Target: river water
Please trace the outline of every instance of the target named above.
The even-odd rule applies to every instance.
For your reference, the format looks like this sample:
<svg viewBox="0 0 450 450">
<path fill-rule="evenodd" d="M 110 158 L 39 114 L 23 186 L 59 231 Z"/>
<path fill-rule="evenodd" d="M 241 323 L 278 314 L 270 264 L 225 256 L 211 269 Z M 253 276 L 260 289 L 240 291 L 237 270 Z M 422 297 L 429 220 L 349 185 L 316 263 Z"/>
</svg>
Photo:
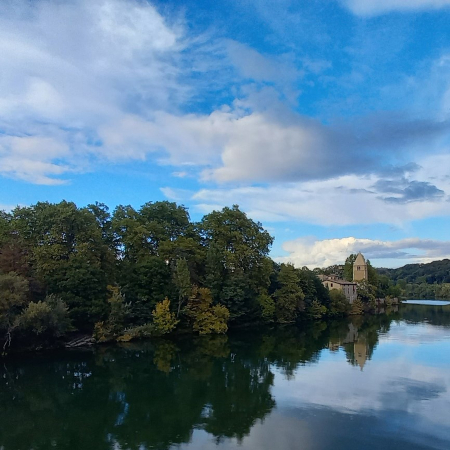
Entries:
<svg viewBox="0 0 450 450">
<path fill-rule="evenodd" d="M 446 449 L 450 449 L 450 306 L 420 305 L 403 305 L 399 312 L 335 322 L 318 322 L 310 325 L 234 333 L 229 336 L 145 342 L 84 350 L 28 355 L 0 361 L 0 450 L 41 450 L 46 449 L 88 450 L 117 449 L 169 449 L 192 450 L 228 449 L 277 450 Z"/>
</svg>

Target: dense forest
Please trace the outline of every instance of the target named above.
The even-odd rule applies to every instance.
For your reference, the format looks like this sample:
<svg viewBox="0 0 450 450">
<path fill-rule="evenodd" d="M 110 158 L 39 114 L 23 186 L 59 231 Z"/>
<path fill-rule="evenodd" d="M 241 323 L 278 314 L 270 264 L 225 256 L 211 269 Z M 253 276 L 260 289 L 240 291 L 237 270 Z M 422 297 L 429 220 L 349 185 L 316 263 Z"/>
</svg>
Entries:
<svg viewBox="0 0 450 450">
<path fill-rule="evenodd" d="M 18 344 L 40 345 L 68 335 L 93 333 L 97 341 L 126 340 L 174 332 L 191 331 L 199 334 L 224 333 L 229 327 L 255 323 L 290 323 L 304 318 L 346 314 L 348 307 L 342 295 L 329 294 L 314 272 L 284 264 L 275 264 L 268 256 L 273 239 L 260 223 L 254 222 L 235 206 L 208 214 L 198 223 L 192 222 L 185 207 L 169 202 L 148 202 L 137 210 L 130 206 L 119 206 L 111 213 L 106 205 L 98 203 L 79 208 L 73 203 L 65 201 L 57 204 L 41 202 L 29 207 L 18 207 L 11 212 L 0 213 L 0 333 L 3 349 Z"/>
<path fill-rule="evenodd" d="M 373 307 L 375 297 L 398 296 L 401 288 L 386 275 L 380 274 L 370 266 L 368 283 L 361 283 L 358 289 L 358 301 L 354 303 L 352 309 L 340 291 L 325 289 L 317 275 L 323 271 L 276 263 L 268 256 L 273 239 L 260 223 L 253 221 L 235 205 L 205 215 L 200 222 L 192 222 L 186 207 L 170 202 L 148 202 L 139 209 L 120 205 L 111 213 L 106 205 L 98 203 L 78 208 L 74 203 L 63 201 L 57 204 L 43 202 L 27 207 L 18 207 L 9 213 L 0 211 L 0 344 L 4 352 L 14 345 L 36 347 L 78 335 L 92 334 L 97 341 L 127 340 L 176 332 L 193 332 L 198 334 L 225 333 L 228 328 L 251 324 L 286 323 L 358 313 Z M 354 255 L 350 255 L 344 267 L 342 276 L 350 277 Z"/>
</svg>

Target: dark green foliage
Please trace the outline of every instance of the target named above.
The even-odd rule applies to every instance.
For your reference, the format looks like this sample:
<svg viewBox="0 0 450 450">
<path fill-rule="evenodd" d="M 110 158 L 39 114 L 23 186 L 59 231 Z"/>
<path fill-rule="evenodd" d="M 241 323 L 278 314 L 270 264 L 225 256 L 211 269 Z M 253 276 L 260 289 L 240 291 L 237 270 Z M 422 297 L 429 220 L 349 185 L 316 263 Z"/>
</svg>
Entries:
<svg viewBox="0 0 450 450">
<path fill-rule="evenodd" d="M 247 321 L 256 320 L 259 310 L 257 299 L 260 291 L 265 289 L 269 286 L 272 263 L 268 257 L 269 250 L 274 239 L 263 229 L 262 225 L 248 218 L 235 204 L 232 208 L 225 208 L 221 211 L 215 211 L 205 216 L 201 223 L 201 228 L 206 244 L 209 248 L 207 255 L 205 281 L 206 286 L 211 289 L 214 301 L 218 301 L 228 308 L 231 322 L 242 321 L 244 315 Z"/>
<path fill-rule="evenodd" d="M 343 274 L 343 278 L 347 281 L 352 282 L 353 280 L 353 264 L 356 259 L 357 255 L 358 254 L 352 254 L 347 257 L 344 265 Z"/>
<path fill-rule="evenodd" d="M 0 273 L 0 336 L 3 337 L 6 333 L 9 342 L 10 338 L 10 334 L 16 319 L 26 304 L 29 290 L 28 287 L 28 283 L 26 279 L 14 272 L 11 272 L 6 274 Z"/>
<path fill-rule="evenodd" d="M 289 264 L 282 264 L 278 276 L 278 281 L 280 288 L 275 292 L 274 297 L 276 301 L 276 318 L 279 323 L 288 323 L 295 322 L 300 312 L 302 312 L 305 308 L 304 300 L 305 296 L 300 286 L 300 280 L 299 271 Z"/>
<path fill-rule="evenodd" d="M 422 299 L 449 298 L 450 292 L 448 292 L 444 286 L 450 282 L 450 260 L 446 259 L 439 261 L 435 261 L 425 264 L 409 264 L 396 269 L 377 269 L 379 279 L 389 278 L 389 286 L 385 292 L 392 297 L 401 297 Z"/>
<path fill-rule="evenodd" d="M 332 316 L 343 316 L 347 314 L 351 309 L 349 302 L 342 291 L 335 289 L 331 289 L 329 292 L 330 301 L 329 310 L 329 314 Z"/>
<path fill-rule="evenodd" d="M 91 333 L 94 327 L 99 340 L 117 339 L 121 337 L 125 340 L 149 334 L 154 328 L 152 312 L 157 304 L 168 297 L 167 306 L 184 321 L 183 310 L 191 293 L 192 284 L 211 289 L 211 305 L 222 317 L 223 305 L 229 310 L 231 321 L 247 323 L 261 319 L 261 310 L 258 301 L 260 294 L 267 291 L 274 266 L 268 255 L 273 239 L 258 223 L 251 220 L 236 206 L 211 213 L 198 224 L 191 223 L 186 207 L 170 202 L 148 202 L 138 209 L 120 204 L 111 215 L 107 206 L 97 202 L 80 209 L 72 202 L 63 201 L 57 204 L 41 202 L 29 207 L 18 207 L 10 213 L 0 212 L 0 287 L 4 292 L 0 307 L 0 319 L 3 336 L 10 338 L 11 333 L 20 328 L 21 333 L 44 334 L 58 336 L 68 330 L 65 315 L 71 320 L 75 329 Z M 53 308 L 48 300 L 53 296 L 60 298 Z M 61 328 L 54 327 L 55 317 L 60 317 Z M 15 320 L 22 316 L 20 327 Z M 110 293 L 107 286 L 115 286 Z"/>
<path fill-rule="evenodd" d="M 379 273 L 386 275 L 395 282 L 402 280 L 406 283 L 420 283 L 419 278 L 428 284 L 440 283 L 450 283 L 450 260 L 448 259 L 438 261 L 434 261 L 430 263 L 422 264 L 409 264 L 396 269 L 378 269 Z"/>
<path fill-rule="evenodd" d="M 41 202 L 29 207 L 18 207 L 10 213 L 0 212 L 0 304 L 0 327 L 3 338 L 9 340 L 14 333 L 56 337 L 68 332 L 70 321 L 76 331 L 91 333 L 94 328 L 99 340 L 120 339 L 124 341 L 150 335 L 155 332 L 153 312 L 157 304 L 164 304 L 168 317 L 175 314 L 180 323 L 179 329 L 185 329 L 193 322 L 186 309 L 194 285 L 208 290 L 208 304 L 205 308 L 204 324 L 197 328 L 222 333 L 227 322 L 232 326 L 254 323 L 289 323 L 304 319 L 347 314 L 349 306 L 325 288 L 316 274 L 323 273 L 341 274 L 351 279 L 354 255 L 350 255 L 344 266 L 335 266 L 322 270 L 298 269 L 291 265 L 277 264 L 268 257 L 273 239 L 260 223 L 252 220 L 235 205 L 206 215 L 199 223 L 191 223 L 187 209 L 172 202 L 149 202 L 138 208 L 120 205 L 110 214 L 108 207 L 100 202 L 79 209 L 73 202 L 63 201 L 56 204 Z M 376 296 L 398 296 L 400 288 L 412 293 L 417 288 L 402 277 L 396 285 L 389 277 L 389 273 L 378 274 L 368 261 L 369 283 L 360 290 L 360 299 L 368 309 Z M 428 285 L 433 292 L 423 291 L 420 295 L 446 296 L 449 290 L 444 286 Z M 427 274 L 421 274 L 416 281 L 427 282 Z M 215 321 L 211 311 L 216 311 L 221 321 Z"/>
<path fill-rule="evenodd" d="M 185 303 L 191 292 L 192 288 L 189 269 L 186 259 L 177 259 L 174 276 L 176 286 L 178 290 L 178 300 L 177 317 L 179 316 L 182 305 Z"/>
<path fill-rule="evenodd" d="M 34 302 L 29 303 L 28 305 L 17 318 L 16 325 L 23 334 L 31 334 L 44 336 L 48 338 L 63 336 L 72 329 L 67 306 L 61 299 L 53 295 L 49 295 L 44 301 Z"/>
<path fill-rule="evenodd" d="M 300 280 L 300 286 L 305 296 L 304 300 L 306 305 L 306 306 L 310 306 L 315 300 L 321 305 L 328 307 L 330 299 L 328 290 L 324 287 L 322 283 L 314 271 L 309 270 L 306 266 L 301 269 L 298 272 Z"/>
</svg>

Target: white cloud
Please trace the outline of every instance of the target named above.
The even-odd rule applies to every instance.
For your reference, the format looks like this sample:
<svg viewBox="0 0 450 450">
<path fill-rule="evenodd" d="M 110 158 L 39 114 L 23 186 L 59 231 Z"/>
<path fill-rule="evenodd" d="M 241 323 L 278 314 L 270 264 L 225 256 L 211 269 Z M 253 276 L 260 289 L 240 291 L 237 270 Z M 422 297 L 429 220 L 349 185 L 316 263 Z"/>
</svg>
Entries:
<svg viewBox="0 0 450 450">
<path fill-rule="evenodd" d="M 436 155 L 419 160 L 421 167 L 407 177 L 418 177 L 427 188 L 408 199 L 406 193 L 394 193 L 378 192 L 376 188 L 381 180 L 380 176 L 354 175 L 339 176 L 328 180 L 288 183 L 274 183 L 262 186 L 245 186 L 201 189 L 193 193 L 184 193 L 184 199 L 205 213 L 215 208 L 237 203 L 253 218 L 265 222 L 283 221 L 306 222 L 324 226 L 336 225 L 340 226 L 358 224 L 384 223 L 400 226 L 412 221 L 434 216 L 442 216 L 450 214 L 450 203 L 447 196 L 439 195 L 429 195 L 428 182 L 439 191 L 450 192 L 450 179 L 446 172 L 450 162 L 450 155 Z M 390 201 L 391 197 L 398 196 L 398 201 Z M 394 172 L 393 179 L 398 179 Z M 408 182 L 414 186 L 414 181 Z M 406 180 L 401 181 L 408 185 Z"/>
<path fill-rule="evenodd" d="M 0 63 L 2 70 L 0 86 L 0 128 L 4 133 L 0 141 L 0 174 L 36 183 L 53 184 L 63 182 L 66 174 L 87 169 L 92 160 L 117 163 L 132 160 L 156 159 L 158 163 L 179 166 L 178 173 L 190 172 L 185 167 L 196 167 L 195 173 L 202 172 L 202 180 L 223 183 L 274 183 L 270 188 L 241 188 L 200 191 L 196 199 L 206 208 L 227 198 L 234 203 L 247 193 L 256 203 L 251 207 L 258 215 L 281 219 L 289 217 L 327 223 L 354 223 L 356 214 L 345 210 L 346 201 L 340 186 L 353 190 L 352 199 L 367 203 L 359 209 L 364 223 L 373 220 L 394 222 L 401 216 L 411 220 L 446 210 L 439 201 L 401 209 L 401 214 L 369 192 L 371 185 L 392 166 L 404 165 L 415 159 L 425 141 L 430 152 L 443 151 L 439 140 L 450 128 L 444 117 L 427 120 L 409 120 L 391 116 L 371 117 L 344 124 L 324 124 L 291 111 L 282 96 L 296 95 L 295 87 L 304 72 L 319 72 L 330 67 L 328 62 L 303 58 L 302 69 L 289 53 L 279 56 L 263 55 L 238 42 L 217 39 L 211 44 L 217 54 L 213 64 L 204 54 L 206 46 L 201 36 L 189 37 L 182 21 L 163 17 L 152 4 L 138 0 L 60 1 L 43 0 L 33 3 L 20 0 L 0 3 Z M 207 74 L 199 85 L 226 66 L 238 88 L 227 91 L 236 97 L 230 106 L 219 107 L 209 114 L 186 114 L 181 107 L 197 93 L 189 80 L 193 72 Z M 427 179 L 408 178 L 399 197 L 407 199 L 425 192 L 447 192 L 445 188 Z M 230 63 L 240 71 L 239 77 L 230 69 Z M 312 180 L 331 180 L 324 184 L 316 184 Z M 276 203 L 272 208 L 263 196 Z M 410 185 L 414 181 L 431 184 Z"/>
<path fill-rule="evenodd" d="M 324 267 L 336 264 L 343 264 L 348 256 L 353 253 L 361 252 L 374 263 L 378 266 L 380 261 L 390 261 L 391 265 L 400 266 L 405 260 L 409 263 L 422 262 L 430 262 L 437 259 L 450 258 L 450 241 L 441 241 L 415 238 L 411 238 L 394 241 L 389 241 L 366 239 L 359 239 L 352 237 L 347 238 L 318 240 L 311 238 L 301 238 L 283 243 L 283 248 L 290 256 L 276 258 L 280 262 L 290 262 L 299 267 L 307 266 L 311 268 L 318 267 Z"/>
<path fill-rule="evenodd" d="M 2 68 L 0 83 L 0 126 L 10 137 L 25 136 L 58 142 L 61 152 L 50 156 L 47 148 L 42 147 L 42 159 L 35 156 L 36 147 L 29 151 L 33 153 L 10 151 L 7 155 L 3 144 L 2 153 L 1 174 L 37 183 L 48 183 L 67 171 L 73 162 L 97 154 L 100 145 L 97 128 L 122 121 L 134 110 L 143 118 L 157 109 L 170 109 L 173 101 L 176 105 L 187 95 L 187 88 L 178 82 L 180 53 L 184 46 L 181 26 L 176 23 L 169 25 L 152 5 L 134 0 L 104 0 L 96 2 L 85 0 L 54 2 L 44 0 L 34 3 L 19 0 L 15 2 L 3 2 L 0 6 L 0 64 Z M 20 166 L 30 166 L 30 170 L 19 171 Z"/>
<path fill-rule="evenodd" d="M 354 14 L 361 16 L 373 16 L 397 11 L 404 12 L 413 12 L 419 10 L 436 10 L 450 6 L 450 0 L 342 0 L 345 6 L 349 8 Z"/>
<path fill-rule="evenodd" d="M 231 63 L 236 66 L 243 77 L 258 82 L 267 82 L 279 86 L 282 94 L 294 104 L 299 93 L 294 84 L 305 75 L 305 71 L 297 68 L 293 56 L 288 54 L 274 55 L 263 55 L 257 51 L 243 44 L 236 41 L 227 41 L 226 45 Z M 313 61 L 305 60 L 304 67 L 312 71 L 320 71 L 329 67 L 325 61 Z"/>
<path fill-rule="evenodd" d="M 52 159 L 64 158 L 69 152 L 68 146 L 64 143 L 49 137 L 25 136 L 20 137 L 14 136 L 0 135 L 0 173 L 9 176 L 19 179 L 33 182 L 37 184 L 42 184 L 53 185 L 65 182 L 58 178 L 53 178 L 48 175 L 60 175 L 70 170 L 68 166 L 52 163 Z"/>
</svg>

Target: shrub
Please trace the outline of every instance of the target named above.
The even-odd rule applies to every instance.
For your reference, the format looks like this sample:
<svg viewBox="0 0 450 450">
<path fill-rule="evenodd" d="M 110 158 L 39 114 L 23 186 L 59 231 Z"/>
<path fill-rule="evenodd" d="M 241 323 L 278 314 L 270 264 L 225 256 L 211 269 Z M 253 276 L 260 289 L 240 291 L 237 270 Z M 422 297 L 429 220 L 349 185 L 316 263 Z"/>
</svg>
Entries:
<svg viewBox="0 0 450 450">
<path fill-rule="evenodd" d="M 54 337 L 58 337 L 62 336 L 71 329 L 71 322 L 69 318 L 67 305 L 61 299 L 53 295 L 48 295 L 44 301 L 34 302 L 29 303 L 27 307 L 22 312 L 18 317 L 16 321 L 18 328 L 26 332 L 30 332 L 37 335 L 48 334 Z"/>
<path fill-rule="evenodd" d="M 179 322 L 180 321 L 176 319 L 175 314 L 170 311 L 170 300 L 166 297 L 162 302 L 158 302 L 155 307 L 154 311 L 152 312 L 153 318 L 153 323 L 155 331 L 160 335 L 169 333 L 174 330 Z"/>
<path fill-rule="evenodd" d="M 186 308 L 188 317 L 192 320 L 193 331 L 197 332 L 202 335 L 207 334 L 224 334 L 228 329 L 227 325 L 230 315 L 229 310 L 224 306 L 220 304 L 212 306 L 212 298 L 211 291 L 206 288 L 199 288 L 195 287 Z"/>
</svg>

